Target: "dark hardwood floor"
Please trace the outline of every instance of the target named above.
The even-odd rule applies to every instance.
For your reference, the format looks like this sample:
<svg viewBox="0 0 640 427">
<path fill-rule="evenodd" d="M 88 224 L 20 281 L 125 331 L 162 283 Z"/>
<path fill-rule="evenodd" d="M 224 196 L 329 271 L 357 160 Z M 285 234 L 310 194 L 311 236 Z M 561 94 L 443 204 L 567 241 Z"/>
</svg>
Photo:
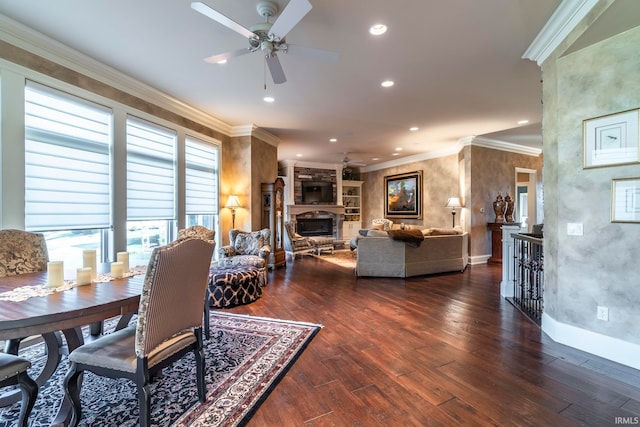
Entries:
<svg viewBox="0 0 640 427">
<path fill-rule="evenodd" d="M 249 422 L 249 427 L 264 426 L 427 426 L 436 425 L 565 426 L 578 425 L 601 426 L 640 423 L 640 371 L 635 370 L 553 342 L 537 327 L 499 295 L 500 265 L 472 265 L 462 273 L 443 274 L 408 279 L 356 278 L 352 271 L 308 255 L 269 273 L 270 280 L 261 299 L 251 304 L 232 308 L 230 312 L 318 323 L 324 327 Z"/>
</svg>

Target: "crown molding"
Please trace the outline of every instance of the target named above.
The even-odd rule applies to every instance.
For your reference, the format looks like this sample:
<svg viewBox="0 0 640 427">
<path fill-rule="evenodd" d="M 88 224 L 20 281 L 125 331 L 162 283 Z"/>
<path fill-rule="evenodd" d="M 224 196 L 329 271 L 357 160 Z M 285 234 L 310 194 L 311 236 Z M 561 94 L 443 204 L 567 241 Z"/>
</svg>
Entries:
<svg viewBox="0 0 640 427">
<path fill-rule="evenodd" d="M 457 144 L 449 148 L 421 153 L 414 155 L 400 158 L 381 163 L 360 168 L 361 172 L 368 172 L 395 167 L 402 166 L 411 163 L 458 154 L 462 147 L 458 144 Z"/>
<path fill-rule="evenodd" d="M 527 59 L 535 61 L 540 67 L 544 62 L 577 25 L 591 10 L 598 2 L 598 0 L 563 0 L 551 17 L 522 56 L 523 59 Z"/>
<path fill-rule="evenodd" d="M 473 136 L 470 136 L 459 139 L 455 145 L 450 148 L 427 152 L 365 167 L 359 169 L 363 172 L 368 172 L 395 167 L 402 166 L 410 163 L 432 159 L 457 154 L 466 146 L 476 146 L 527 155 L 533 156 L 537 156 L 543 153 L 541 149 L 529 147 L 498 140 Z"/>
<path fill-rule="evenodd" d="M 388 161 L 373 165 L 365 166 L 360 168 L 360 172 L 370 172 L 395 167 L 403 166 L 411 163 L 458 154 L 465 146 L 476 146 L 532 156 L 538 156 L 542 153 L 542 149 L 529 147 L 498 140 L 473 136 L 468 136 L 458 140 L 456 144 L 449 148 L 431 151 Z M 340 167 L 340 164 L 306 162 L 287 159 L 279 161 L 282 165 L 326 169 L 332 169 Z"/>
<path fill-rule="evenodd" d="M 229 136 L 233 128 L 229 124 L 170 96 L 90 57 L 79 52 L 16 21 L 0 13 L 0 39 L 33 54 L 61 65 L 79 73 L 137 97 L 150 103 L 166 109 Z"/>
<path fill-rule="evenodd" d="M 542 153 L 542 149 L 520 145 L 498 140 L 480 137 L 473 137 L 471 142 L 463 142 L 464 146 L 470 145 L 510 152 L 533 156 L 538 156 Z"/>
<path fill-rule="evenodd" d="M 279 137 L 254 124 L 248 124 L 235 126 L 231 129 L 229 136 L 234 137 L 248 136 L 255 137 L 271 145 L 276 147 L 279 145 L 280 141 Z"/>
</svg>

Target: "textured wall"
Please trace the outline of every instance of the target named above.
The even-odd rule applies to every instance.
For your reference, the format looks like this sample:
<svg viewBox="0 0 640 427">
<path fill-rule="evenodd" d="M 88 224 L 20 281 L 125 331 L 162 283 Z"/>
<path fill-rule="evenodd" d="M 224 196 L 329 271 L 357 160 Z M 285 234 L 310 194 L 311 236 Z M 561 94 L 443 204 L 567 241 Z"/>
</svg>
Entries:
<svg viewBox="0 0 640 427">
<path fill-rule="evenodd" d="M 487 222 L 495 221 L 492 206 L 498 191 L 514 193 L 516 167 L 538 170 L 539 186 L 541 186 L 542 172 L 542 156 L 537 157 L 475 146 L 467 146 L 459 154 L 421 161 L 402 166 L 364 173 L 363 177 L 363 226 L 367 226 L 373 218 L 383 217 L 385 199 L 384 176 L 419 170 L 423 170 L 423 220 L 402 219 L 396 221 L 420 228 L 435 227 L 450 227 L 452 222 L 451 210 L 444 207 L 448 198 L 454 196 L 460 196 L 464 208 L 457 211 L 456 225 L 462 225 L 464 229 L 470 233 L 470 256 L 488 256 L 491 252 L 491 244 L 490 235 L 487 229 Z"/>
<path fill-rule="evenodd" d="M 516 168 L 532 169 L 537 171 L 538 187 L 542 187 L 542 156 L 532 156 L 476 146 L 472 146 L 470 152 L 470 172 L 471 200 L 464 205 L 470 213 L 470 233 L 473 237 L 470 241 L 471 255 L 481 255 L 491 253 L 491 236 L 487 229 L 487 222 L 495 222 L 496 218 L 492 205 L 499 192 L 504 196 L 508 193 L 513 199 L 515 191 Z M 484 213 L 480 211 L 484 208 Z"/>
<path fill-rule="evenodd" d="M 637 320 L 640 303 L 640 272 L 636 263 L 640 234 L 640 224 L 610 223 L 611 180 L 615 178 L 640 177 L 640 165 L 613 166 L 590 169 L 583 169 L 583 150 L 582 121 L 586 119 L 640 107 L 640 57 L 637 52 L 640 41 L 640 26 L 558 59 L 551 57 L 544 65 L 545 239 L 545 312 L 557 321 L 640 345 L 640 325 Z M 584 224 L 584 236 L 568 236 L 566 230 L 568 222 Z M 609 310 L 609 322 L 596 320 L 597 305 L 607 306 Z"/>
<path fill-rule="evenodd" d="M 421 228 L 434 227 L 451 227 L 451 210 L 444 207 L 449 197 L 460 195 L 458 180 L 459 175 L 458 168 L 458 158 L 456 154 L 444 157 L 431 159 L 391 168 L 364 173 L 360 178 L 364 180 L 363 189 L 363 207 L 362 211 L 363 226 L 366 227 L 370 224 L 372 219 L 384 217 L 385 190 L 384 181 L 385 176 L 422 170 L 423 174 L 422 201 L 423 199 L 423 219 L 392 219 L 397 223 L 402 222 L 413 227 Z"/>
<path fill-rule="evenodd" d="M 237 194 L 243 208 L 236 210 L 235 228 L 246 230 L 258 230 L 262 227 L 261 220 L 261 183 L 274 182 L 277 177 L 277 147 L 267 143 L 253 136 L 232 137 L 229 142 L 223 144 L 221 173 L 220 196 L 223 206 L 230 194 Z M 227 209 L 221 209 L 220 221 L 223 244 L 228 243 L 228 232 L 231 228 L 231 212 Z"/>
<path fill-rule="evenodd" d="M 221 202 L 220 217 L 220 231 L 223 245 L 229 243 L 228 233 L 232 226 L 231 211 L 223 207 L 229 195 L 233 193 L 237 195 L 243 208 L 236 210 L 235 227 L 244 230 L 251 230 L 252 195 L 251 174 L 251 164 L 252 160 L 251 149 L 251 137 L 246 136 L 232 138 L 223 144 L 221 153 L 220 186 L 220 198 Z"/>
</svg>

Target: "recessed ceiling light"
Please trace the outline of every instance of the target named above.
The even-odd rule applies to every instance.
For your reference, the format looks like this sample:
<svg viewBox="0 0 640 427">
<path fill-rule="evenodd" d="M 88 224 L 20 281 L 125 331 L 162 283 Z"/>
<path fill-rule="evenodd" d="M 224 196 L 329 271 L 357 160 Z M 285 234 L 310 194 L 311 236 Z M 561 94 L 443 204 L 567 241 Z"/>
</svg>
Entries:
<svg viewBox="0 0 640 427">
<path fill-rule="evenodd" d="M 297 153 L 296 156 L 297 157 L 301 157 L 304 156 L 300 153 Z"/>
<path fill-rule="evenodd" d="M 396 152 L 395 152 L 391 154 L 393 155 L 391 156 L 396 156 L 400 154 Z"/>
<path fill-rule="evenodd" d="M 521 125 L 529 123 L 529 120 L 521 120 L 517 122 L 517 124 Z"/>
<path fill-rule="evenodd" d="M 394 82 L 391 80 L 386 80 L 381 83 L 381 86 L 387 88 L 385 87 L 390 87 L 394 85 Z"/>
<path fill-rule="evenodd" d="M 329 140 L 332 144 L 333 143 L 337 142 L 337 139 L 336 138 L 332 138 Z"/>
<path fill-rule="evenodd" d="M 380 160 L 380 158 L 376 157 L 375 157 L 370 160 L 375 161 Z"/>
<path fill-rule="evenodd" d="M 223 65 L 221 64 L 225 64 L 227 63 L 227 59 L 224 59 L 219 61 L 216 63 Z"/>
<path fill-rule="evenodd" d="M 413 126 L 415 127 L 411 127 L 409 130 L 413 132 L 420 130 L 418 129 L 420 128 Z"/>
<path fill-rule="evenodd" d="M 375 24 L 370 27 L 369 30 L 370 34 L 377 36 L 386 33 L 387 29 L 387 26 L 379 23 L 380 24 Z"/>
<path fill-rule="evenodd" d="M 271 96 L 266 96 L 262 99 L 266 102 L 269 103 L 273 103 L 275 100 L 275 98 Z"/>
<path fill-rule="evenodd" d="M 403 150 L 403 148 L 401 147 L 397 147 L 396 146 L 395 151 L 399 151 L 398 152 Z"/>
</svg>

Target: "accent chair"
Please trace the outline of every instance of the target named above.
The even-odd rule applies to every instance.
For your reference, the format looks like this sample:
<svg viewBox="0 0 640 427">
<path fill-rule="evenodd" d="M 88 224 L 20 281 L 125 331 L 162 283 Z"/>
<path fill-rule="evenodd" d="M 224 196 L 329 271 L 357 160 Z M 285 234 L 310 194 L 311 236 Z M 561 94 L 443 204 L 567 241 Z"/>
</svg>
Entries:
<svg viewBox="0 0 640 427">
<path fill-rule="evenodd" d="M 310 239 L 296 234 L 292 222 L 285 222 L 285 232 L 283 241 L 284 249 L 287 255 L 290 255 L 294 260 L 297 254 L 312 254 L 315 250 L 314 242 Z"/>
<path fill-rule="evenodd" d="M 252 232 L 247 232 L 232 228 L 229 232 L 229 245 L 221 246 L 218 250 L 218 267 L 228 267 L 251 266 L 261 268 L 264 276 L 264 283 L 267 283 L 267 261 L 271 251 L 270 241 L 271 233 L 270 229 L 265 228 L 261 230 Z"/>
</svg>

